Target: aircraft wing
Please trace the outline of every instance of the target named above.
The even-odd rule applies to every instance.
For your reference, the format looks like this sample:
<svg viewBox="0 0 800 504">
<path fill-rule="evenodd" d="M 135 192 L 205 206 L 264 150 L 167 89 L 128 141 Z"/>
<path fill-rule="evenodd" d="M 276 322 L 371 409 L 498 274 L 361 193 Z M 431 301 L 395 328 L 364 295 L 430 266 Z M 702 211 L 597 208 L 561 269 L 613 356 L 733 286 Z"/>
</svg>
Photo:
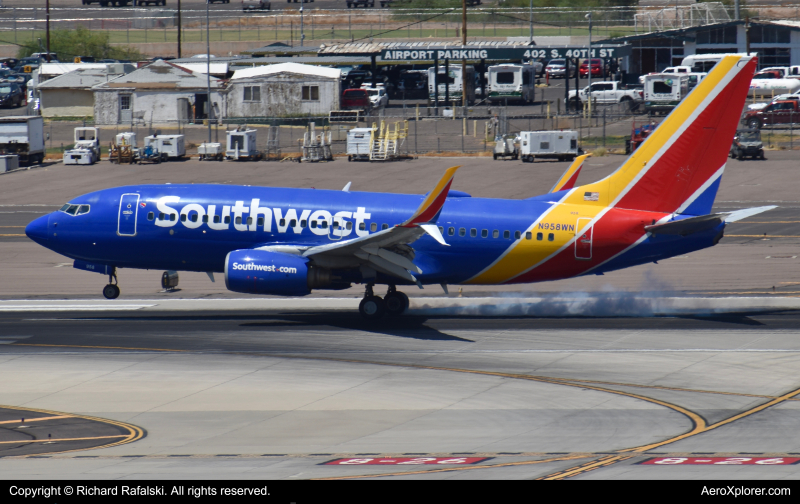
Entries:
<svg viewBox="0 0 800 504">
<path fill-rule="evenodd" d="M 409 245 L 427 233 L 442 245 L 448 246 L 435 223 L 445 202 L 458 166 L 448 169 L 432 191 L 428 195 L 414 214 L 401 224 L 369 235 L 310 248 L 302 252 L 303 256 L 313 260 L 316 264 L 334 267 L 346 265 L 366 265 L 380 272 L 421 285 L 412 273 L 423 273 L 413 262 L 414 250 Z"/>
</svg>

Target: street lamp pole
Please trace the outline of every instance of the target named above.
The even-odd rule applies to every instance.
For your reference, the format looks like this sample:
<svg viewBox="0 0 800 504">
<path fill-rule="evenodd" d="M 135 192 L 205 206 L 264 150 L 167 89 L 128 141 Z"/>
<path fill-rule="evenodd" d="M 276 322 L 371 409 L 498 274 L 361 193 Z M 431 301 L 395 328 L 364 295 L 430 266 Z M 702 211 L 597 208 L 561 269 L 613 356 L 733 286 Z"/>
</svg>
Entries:
<svg viewBox="0 0 800 504">
<path fill-rule="evenodd" d="M 47 52 L 46 56 L 46 60 L 48 63 L 51 61 L 50 52 L 50 1 L 48 0 L 46 2 L 46 52 Z"/>
<path fill-rule="evenodd" d="M 181 16 L 181 0 L 177 0 L 177 58 L 182 58 L 181 43 L 181 33 L 182 29 Z M 207 4 L 208 6 L 208 0 L 206 0 Z"/>
<path fill-rule="evenodd" d="M 533 0 L 530 0 L 529 16 L 530 36 L 529 45 L 533 45 L 533 16 L 532 14 Z"/>
<path fill-rule="evenodd" d="M 304 44 L 304 40 L 305 36 L 303 30 L 304 30 L 303 11 L 304 10 L 302 4 L 299 10 L 301 18 L 301 28 L 300 45 L 302 48 Z"/>
<path fill-rule="evenodd" d="M 589 117 L 591 121 L 592 109 L 592 92 L 591 88 L 592 68 L 592 64 L 593 62 L 591 45 L 592 43 L 592 13 L 590 12 L 585 16 L 589 21 L 589 40 L 588 53 L 589 63 L 587 67 L 588 71 L 588 89 L 587 93 L 588 97 L 588 105 Z"/>
<path fill-rule="evenodd" d="M 467 81 L 468 83 L 466 68 L 467 66 L 466 59 L 462 59 L 462 115 L 465 113 L 468 101 L 467 100 Z M 462 48 L 465 48 L 467 41 L 467 19 L 466 0 L 462 0 Z"/>
<path fill-rule="evenodd" d="M 206 30 L 207 52 L 206 56 L 207 62 L 207 112 L 208 134 L 208 143 L 210 144 L 212 139 L 211 122 L 213 107 L 211 96 L 210 65 L 210 57 L 209 24 L 209 1 L 207 0 L 206 7 Z"/>
</svg>

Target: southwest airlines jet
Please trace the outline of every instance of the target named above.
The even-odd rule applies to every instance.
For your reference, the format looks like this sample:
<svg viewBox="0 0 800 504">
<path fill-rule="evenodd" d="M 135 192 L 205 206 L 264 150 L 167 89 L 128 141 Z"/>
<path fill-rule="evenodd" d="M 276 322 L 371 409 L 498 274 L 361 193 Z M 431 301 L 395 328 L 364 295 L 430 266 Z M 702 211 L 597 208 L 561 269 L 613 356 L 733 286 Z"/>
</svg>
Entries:
<svg viewBox="0 0 800 504">
<path fill-rule="evenodd" d="M 575 162 L 548 194 L 520 200 L 474 198 L 450 188 L 458 167 L 450 168 L 427 196 L 349 191 L 350 183 L 342 191 L 219 185 L 138 185 L 102 190 L 74 198 L 59 210 L 28 224 L 26 234 L 37 243 L 74 260 L 73 267 L 110 276 L 103 293 L 110 300 L 119 296 L 116 268 L 163 269 L 223 274 L 228 290 L 243 293 L 289 296 L 305 296 L 315 289 L 343 289 L 355 284 L 365 284 L 365 295 L 358 310 L 367 319 L 404 313 L 409 299 L 396 286 L 435 284 L 489 285 L 540 282 L 611 271 L 676 256 L 715 245 L 722 238 L 726 224 L 775 207 L 761 207 L 729 213 L 710 213 L 757 61 L 753 55 L 726 56 L 616 171 L 601 181 L 574 188 L 584 155 Z M 387 285 L 387 293 L 381 298 L 372 291 L 375 285 Z"/>
</svg>

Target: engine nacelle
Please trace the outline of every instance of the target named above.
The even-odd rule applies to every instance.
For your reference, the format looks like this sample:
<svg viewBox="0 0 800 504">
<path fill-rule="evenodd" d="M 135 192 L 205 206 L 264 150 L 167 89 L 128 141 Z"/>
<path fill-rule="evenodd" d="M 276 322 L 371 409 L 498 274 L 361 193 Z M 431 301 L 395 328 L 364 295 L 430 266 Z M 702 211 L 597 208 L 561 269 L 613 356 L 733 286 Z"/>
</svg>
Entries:
<svg viewBox="0 0 800 504">
<path fill-rule="evenodd" d="M 226 286 L 231 291 L 244 293 L 292 296 L 303 296 L 310 293 L 308 259 L 303 257 L 284 253 L 261 250 L 245 250 L 234 250 L 226 256 L 224 273 Z"/>
</svg>

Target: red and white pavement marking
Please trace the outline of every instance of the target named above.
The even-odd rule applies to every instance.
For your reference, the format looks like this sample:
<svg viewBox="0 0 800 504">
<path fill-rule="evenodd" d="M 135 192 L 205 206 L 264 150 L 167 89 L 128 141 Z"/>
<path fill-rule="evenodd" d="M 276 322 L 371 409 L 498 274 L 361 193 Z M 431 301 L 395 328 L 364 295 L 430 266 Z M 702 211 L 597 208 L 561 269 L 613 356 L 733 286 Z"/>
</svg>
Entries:
<svg viewBox="0 0 800 504">
<path fill-rule="evenodd" d="M 643 465 L 788 465 L 800 463 L 800 458 L 776 457 L 708 457 L 667 457 L 663 458 L 652 458 L 640 463 Z"/>
<path fill-rule="evenodd" d="M 492 457 L 420 457 L 418 458 L 350 458 L 338 459 L 327 462 L 321 465 L 447 465 L 456 464 L 460 465 L 469 464 L 475 464 L 482 461 L 488 460 Z"/>
</svg>

